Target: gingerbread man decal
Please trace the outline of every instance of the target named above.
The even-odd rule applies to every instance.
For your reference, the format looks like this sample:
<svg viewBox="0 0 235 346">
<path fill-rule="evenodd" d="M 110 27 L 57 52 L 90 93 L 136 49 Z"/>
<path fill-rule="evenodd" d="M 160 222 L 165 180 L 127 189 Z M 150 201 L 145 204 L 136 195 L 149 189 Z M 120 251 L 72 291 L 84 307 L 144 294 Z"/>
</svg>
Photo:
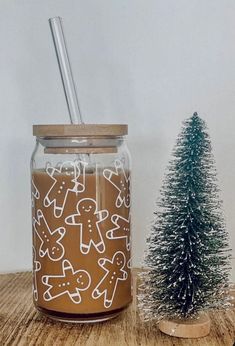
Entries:
<svg viewBox="0 0 235 346">
<path fill-rule="evenodd" d="M 130 217 L 129 215 L 129 219 L 127 219 L 119 215 L 115 214 L 113 216 L 112 214 L 111 220 L 115 226 L 116 227 L 112 229 L 107 232 L 106 235 L 108 239 L 122 239 L 122 238 L 126 240 L 126 247 L 129 252 L 130 248 Z"/>
<path fill-rule="evenodd" d="M 85 191 L 85 168 L 88 163 L 81 161 L 70 161 L 64 162 L 56 167 L 48 166 L 46 169 L 47 174 L 50 176 L 53 182 L 49 190 L 44 199 L 44 206 L 48 207 L 53 204 L 54 212 L 54 216 L 57 218 L 61 217 L 64 209 L 67 198 L 69 192 L 79 193 Z M 69 177 L 70 179 L 63 180 L 63 174 Z M 81 182 L 78 180 L 81 176 Z"/>
<path fill-rule="evenodd" d="M 46 291 L 44 292 L 43 297 L 45 301 L 50 301 L 59 297 L 66 294 L 70 298 L 73 303 L 78 304 L 82 301 L 80 291 L 84 291 L 88 289 L 91 283 L 91 279 L 89 273 L 84 270 L 77 270 L 76 272 L 71 264 L 68 260 L 63 260 L 62 265 L 62 269 L 63 275 L 44 275 L 42 278 L 42 283 L 48 287 Z"/>
<path fill-rule="evenodd" d="M 132 258 L 130 258 L 127 263 L 127 268 L 130 269 L 132 268 Z"/>
<path fill-rule="evenodd" d="M 91 198 L 83 198 L 78 202 L 77 207 L 77 213 L 69 216 L 65 220 L 66 224 L 71 225 L 78 225 L 80 228 L 80 251 L 84 254 L 88 254 L 92 244 L 99 253 L 103 253 L 105 250 L 105 246 L 103 238 L 100 229 L 101 225 L 102 227 L 102 223 L 108 216 L 108 210 L 98 210 L 96 201 Z"/>
<path fill-rule="evenodd" d="M 41 244 L 39 250 L 39 256 L 43 258 L 46 254 L 53 261 L 57 261 L 61 259 L 64 255 L 65 250 L 64 249 L 63 244 L 62 246 L 61 241 L 64 236 L 66 231 L 64 227 L 60 227 L 56 229 L 53 231 L 51 231 L 43 214 L 43 212 L 39 209 L 36 214 L 36 219 L 34 216 L 33 219 L 33 226 L 36 233 L 40 240 L 41 240 Z"/>
<path fill-rule="evenodd" d="M 126 259 L 124 253 L 119 251 L 114 254 L 112 259 L 110 260 L 106 258 L 100 258 L 98 261 L 99 266 L 106 272 L 103 277 L 94 290 L 93 289 L 92 295 L 93 299 L 99 299 L 103 294 L 104 298 L 104 308 L 108 308 L 112 305 L 116 290 L 119 281 L 126 280 L 128 275 L 124 268 L 126 263 Z"/>
<path fill-rule="evenodd" d="M 37 259 L 36 251 L 34 247 L 34 245 L 32 249 L 33 251 L 33 292 L 34 300 L 36 301 L 38 300 L 38 296 L 37 281 L 37 273 L 41 268 L 41 264 Z"/>
<path fill-rule="evenodd" d="M 123 205 L 127 208 L 131 207 L 130 206 L 130 176 L 124 169 L 122 162 L 119 160 L 115 160 L 115 171 L 114 171 L 110 169 L 104 169 L 103 174 L 104 177 L 114 186 L 118 193 L 115 204 L 117 208 L 119 208 Z"/>
<path fill-rule="evenodd" d="M 40 198 L 40 194 L 39 191 L 36 186 L 32 178 L 31 185 L 32 201 L 32 206 L 33 208 L 35 203 L 34 199 L 38 199 L 37 200 Z"/>
</svg>

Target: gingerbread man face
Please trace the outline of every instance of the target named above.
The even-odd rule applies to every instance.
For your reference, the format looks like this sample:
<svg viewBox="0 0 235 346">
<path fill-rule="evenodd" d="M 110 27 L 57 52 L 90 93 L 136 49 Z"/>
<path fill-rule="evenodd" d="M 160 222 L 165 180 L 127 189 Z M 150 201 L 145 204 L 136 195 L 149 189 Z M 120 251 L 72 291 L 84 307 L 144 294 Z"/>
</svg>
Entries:
<svg viewBox="0 0 235 346">
<path fill-rule="evenodd" d="M 88 199 L 88 198 L 80 201 L 77 206 L 77 209 L 80 214 L 86 213 L 89 214 L 94 215 L 96 211 L 96 202 L 92 199 Z"/>
<path fill-rule="evenodd" d="M 44 206 L 48 207 L 53 204 L 54 210 L 54 215 L 57 219 L 62 215 L 67 198 L 69 192 L 79 193 L 85 191 L 85 168 L 87 164 L 86 162 L 78 161 L 69 161 L 61 164 L 56 167 L 48 166 L 46 169 L 47 174 L 52 178 L 52 184 L 49 190 L 44 199 Z"/>
<path fill-rule="evenodd" d="M 123 166 L 123 163 L 119 160 L 115 160 L 115 168 L 114 170 L 108 169 L 104 169 L 103 174 L 103 175 L 115 188 L 117 192 L 117 196 L 115 204 L 117 208 L 119 208 L 123 205 L 127 208 L 131 207 L 130 206 L 130 176 L 125 170 Z"/>
<path fill-rule="evenodd" d="M 90 277 L 87 272 L 83 270 L 79 270 L 78 272 L 77 270 L 77 276 L 78 276 L 76 280 L 77 281 L 78 289 L 81 291 L 85 291 L 90 285 L 90 281 L 91 281 Z"/>
<path fill-rule="evenodd" d="M 120 269 L 122 269 L 124 267 L 125 263 L 125 255 L 123 253 L 119 252 L 115 254 L 113 263 L 117 265 L 116 266 Z"/>
<path fill-rule="evenodd" d="M 65 249 L 64 251 L 64 247 L 61 242 L 61 241 L 64 236 L 66 231 L 64 227 L 60 227 L 53 231 L 51 231 L 44 216 L 42 211 L 40 210 L 41 209 L 37 210 L 37 217 L 33 219 L 33 224 L 34 230 L 37 235 L 41 241 L 41 244 L 39 250 L 39 256 L 43 258 L 46 254 L 53 261 L 57 261 L 61 259 L 64 255 Z"/>
<path fill-rule="evenodd" d="M 57 298 L 63 295 L 67 295 L 72 302 L 78 305 L 82 300 L 81 296 L 80 291 L 84 291 L 88 289 L 91 283 L 91 279 L 89 273 L 84 270 L 79 270 L 75 271 L 72 265 L 67 259 L 62 262 L 62 275 L 46 275 L 42 277 L 42 282 L 47 288 L 43 296 L 45 301 L 49 301 Z"/>
<path fill-rule="evenodd" d="M 128 275 L 124 268 L 126 264 L 126 258 L 124 252 L 119 251 L 114 254 L 112 259 L 110 260 L 106 258 L 100 258 L 98 261 L 99 266 L 105 271 L 105 273 L 102 279 L 97 285 L 93 291 L 92 294 L 93 299 L 99 299 L 103 294 L 104 300 L 104 308 L 110 308 L 113 302 L 115 295 L 116 289 L 118 285 L 119 281 L 123 281 L 127 279 Z"/>
<path fill-rule="evenodd" d="M 69 216 L 65 220 L 66 224 L 72 225 L 79 226 L 80 232 L 80 251 L 84 254 L 88 254 L 93 245 L 98 253 L 103 253 L 105 250 L 105 245 L 102 234 L 100 228 L 102 227 L 102 223 L 108 216 L 108 210 L 98 210 L 97 204 L 95 200 L 90 198 L 84 198 L 78 202 L 77 207 L 77 213 Z"/>
</svg>

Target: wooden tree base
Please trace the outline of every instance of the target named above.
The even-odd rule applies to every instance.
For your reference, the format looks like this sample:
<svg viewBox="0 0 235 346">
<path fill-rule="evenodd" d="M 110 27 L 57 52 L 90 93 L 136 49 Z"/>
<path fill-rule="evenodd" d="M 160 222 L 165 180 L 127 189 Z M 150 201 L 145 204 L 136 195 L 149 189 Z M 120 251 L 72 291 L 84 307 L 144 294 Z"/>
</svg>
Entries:
<svg viewBox="0 0 235 346">
<path fill-rule="evenodd" d="M 162 320 L 159 324 L 159 328 L 162 332 L 171 336 L 179 337 L 184 338 L 198 338 L 203 337 L 209 334 L 210 330 L 211 322 L 207 314 L 201 314 L 198 319 L 179 320 Z"/>
</svg>

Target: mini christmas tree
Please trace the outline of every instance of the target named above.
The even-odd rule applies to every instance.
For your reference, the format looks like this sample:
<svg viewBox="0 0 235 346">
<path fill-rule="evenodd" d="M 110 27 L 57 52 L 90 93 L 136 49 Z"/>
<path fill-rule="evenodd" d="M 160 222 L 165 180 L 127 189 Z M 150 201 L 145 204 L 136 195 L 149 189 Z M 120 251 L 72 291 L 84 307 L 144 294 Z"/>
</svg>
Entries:
<svg viewBox="0 0 235 346">
<path fill-rule="evenodd" d="M 151 229 L 150 235 L 147 240 L 148 248 L 145 258 L 145 264 L 149 269 L 141 274 L 142 286 L 139 296 L 139 306 L 146 320 L 154 318 L 158 320 L 165 319 L 187 319 L 197 317 L 200 312 L 216 308 L 225 308 L 228 304 L 228 296 L 229 262 L 228 237 L 221 210 L 221 202 L 219 198 L 216 174 L 209 136 L 207 132 L 205 122 L 195 113 L 185 121 L 173 152 L 173 158 L 170 162 L 168 172 L 165 177 L 161 191 L 154 222 Z"/>
</svg>

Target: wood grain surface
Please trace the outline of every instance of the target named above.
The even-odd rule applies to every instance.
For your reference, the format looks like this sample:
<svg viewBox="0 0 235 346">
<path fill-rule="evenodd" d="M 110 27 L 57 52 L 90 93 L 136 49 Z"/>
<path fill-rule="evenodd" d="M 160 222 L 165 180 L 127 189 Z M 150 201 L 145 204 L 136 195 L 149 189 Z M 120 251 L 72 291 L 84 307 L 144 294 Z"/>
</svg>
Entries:
<svg viewBox="0 0 235 346">
<path fill-rule="evenodd" d="M 136 303 L 136 271 L 134 271 L 134 299 L 132 305 L 119 317 L 110 321 L 97 324 L 88 324 L 84 325 L 76 324 L 67 324 L 53 321 L 39 314 L 35 309 L 32 302 L 31 285 L 31 273 L 27 272 L 21 273 L 0 275 L 0 346 L 11 345 L 38 345 L 47 346 L 51 345 L 59 346 L 63 345 L 102 346 L 148 345 L 171 346 L 232 346 L 235 339 L 235 309 L 229 310 L 222 312 L 215 312 L 210 314 L 212 325 L 210 335 L 200 339 L 182 339 L 168 336 L 160 332 L 156 323 L 144 323 L 140 320 Z"/>
</svg>

